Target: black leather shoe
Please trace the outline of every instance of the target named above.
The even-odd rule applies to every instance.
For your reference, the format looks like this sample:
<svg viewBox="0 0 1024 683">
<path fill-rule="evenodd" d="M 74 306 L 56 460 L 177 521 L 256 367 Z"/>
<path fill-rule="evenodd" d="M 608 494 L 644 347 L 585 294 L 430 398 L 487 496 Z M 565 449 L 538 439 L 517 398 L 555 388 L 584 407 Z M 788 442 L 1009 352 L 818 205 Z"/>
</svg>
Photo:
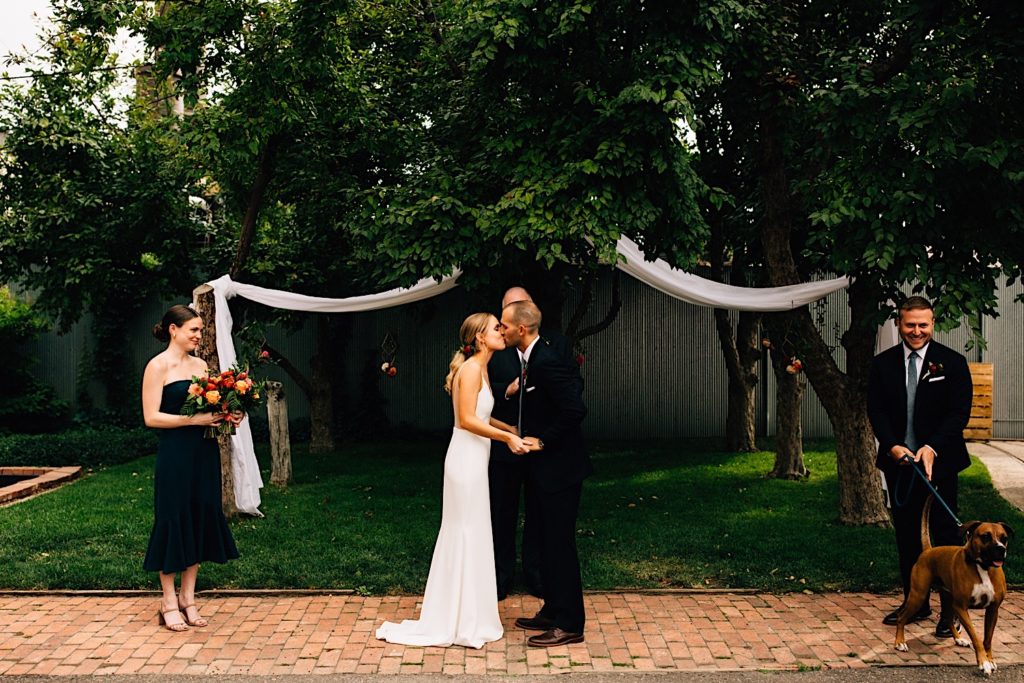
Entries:
<svg viewBox="0 0 1024 683">
<path fill-rule="evenodd" d="M 926 619 L 931 616 L 932 612 L 929 606 L 925 606 L 915 615 L 906 622 L 911 623 Z M 883 624 L 886 625 L 893 626 L 897 624 L 900 612 L 902 608 L 899 608 L 886 615 L 883 619 Z"/>
<path fill-rule="evenodd" d="M 954 634 L 950 622 L 940 619 L 936 626 L 934 633 L 936 638 L 944 639 L 953 638 Z"/>
<path fill-rule="evenodd" d="M 581 633 L 574 633 L 568 632 L 556 627 L 539 635 L 533 636 L 527 639 L 527 645 L 535 647 L 552 647 L 576 643 L 580 643 L 584 641 L 584 635 Z"/>
<path fill-rule="evenodd" d="M 533 617 L 521 617 L 516 619 L 515 626 L 523 630 L 546 631 L 555 628 L 554 622 L 550 619 L 543 617 L 538 614 Z"/>
</svg>

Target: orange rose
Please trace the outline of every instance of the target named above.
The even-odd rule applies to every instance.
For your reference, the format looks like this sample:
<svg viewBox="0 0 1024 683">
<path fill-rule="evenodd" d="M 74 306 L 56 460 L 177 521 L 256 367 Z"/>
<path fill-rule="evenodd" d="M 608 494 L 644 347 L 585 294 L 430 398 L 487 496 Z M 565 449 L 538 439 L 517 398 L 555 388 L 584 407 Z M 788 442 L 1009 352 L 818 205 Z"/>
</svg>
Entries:
<svg viewBox="0 0 1024 683">
<path fill-rule="evenodd" d="M 194 396 L 201 396 L 203 392 L 203 387 L 199 384 L 193 383 L 189 386 L 188 393 Z"/>
<path fill-rule="evenodd" d="M 221 400 L 221 396 L 218 391 L 212 390 L 214 391 L 206 391 L 206 399 L 208 403 L 212 405 L 216 405 Z"/>
<path fill-rule="evenodd" d="M 250 386 L 250 382 L 244 380 L 240 380 L 234 383 L 234 387 L 236 392 L 243 395 L 249 390 Z"/>
</svg>

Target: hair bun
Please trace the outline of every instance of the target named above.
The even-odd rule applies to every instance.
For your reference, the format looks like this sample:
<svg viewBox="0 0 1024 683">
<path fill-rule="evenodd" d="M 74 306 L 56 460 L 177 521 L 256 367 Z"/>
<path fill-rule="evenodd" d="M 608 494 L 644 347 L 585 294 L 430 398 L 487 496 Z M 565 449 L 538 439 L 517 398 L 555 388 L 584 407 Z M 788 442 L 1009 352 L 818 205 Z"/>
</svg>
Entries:
<svg viewBox="0 0 1024 683">
<path fill-rule="evenodd" d="M 152 331 L 153 336 L 159 341 L 163 342 L 167 342 L 170 340 L 170 336 L 168 332 L 161 323 L 158 323 L 153 326 Z"/>
</svg>

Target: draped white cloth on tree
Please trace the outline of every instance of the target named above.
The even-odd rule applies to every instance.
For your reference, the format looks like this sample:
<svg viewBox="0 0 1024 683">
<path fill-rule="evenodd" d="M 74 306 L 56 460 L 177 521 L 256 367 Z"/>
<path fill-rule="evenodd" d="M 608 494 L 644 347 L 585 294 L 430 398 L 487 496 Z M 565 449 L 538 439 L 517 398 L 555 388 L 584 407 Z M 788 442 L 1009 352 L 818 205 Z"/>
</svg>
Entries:
<svg viewBox="0 0 1024 683">
<path fill-rule="evenodd" d="M 850 280 L 846 277 L 779 287 L 756 288 L 727 285 L 678 270 L 663 260 L 645 261 L 643 253 L 637 244 L 625 237 L 621 237 L 617 243 L 617 252 L 626 258 L 616 264 L 619 269 L 652 287 L 670 296 L 696 305 L 744 311 L 769 312 L 791 310 L 815 301 L 829 294 L 849 286 Z"/>
<path fill-rule="evenodd" d="M 237 358 L 232 336 L 233 323 L 227 299 L 239 296 L 276 308 L 324 313 L 355 312 L 381 309 L 413 302 L 440 294 L 454 287 L 460 271 L 456 272 L 438 282 L 428 278 L 422 280 L 412 287 L 396 289 L 376 294 L 337 299 L 308 296 L 235 282 L 227 275 L 209 282 L 214 291 L 217 353 L 220 367 L 226 368 L 234 364 Z M 236 504 L 241 512 L 262 517 L 259 507 L 261 500 L 259 491 L 263 485 L 248 420 L 243 420 L 231 438 L 232 466 Z"/>
<path fill-rule="evenodd" d="M 807 304 L 848 286 L 850 281 L 845 277 L 781 287 L 761 288 L 738 287 L 715 282 L 678 270 L 662 260 L 645 261 L 639 246 L 623 236 L 617 242 L 617 252 L 625 258 L 616 264 L 619 269 L 670 296 L 696 305 L 760 312 L 791 310 Z M 281 309 L 326 313 L 360 312 L 381 309 L 418 301 L 441 294 L 453 288 L 461 272 L 456 271 L 439 281 L 427 278 L 409 288 L 393 289 L 382 293 L 335 299 L 302 295 L 235 282 L 227 275 L 209 282 L 214 290 L 216 311 L 215 317 L 219 363 L 223 369 L 237 361 L 232 336 L 232 319 L 226 300 L 238 296 Z M 236 506 L 244 513 L 261 516 L 259 491 L 263 484 L 254 450 L 252 435 L 247 421 L 243 421 L 231 440 Z"/>
</svg>

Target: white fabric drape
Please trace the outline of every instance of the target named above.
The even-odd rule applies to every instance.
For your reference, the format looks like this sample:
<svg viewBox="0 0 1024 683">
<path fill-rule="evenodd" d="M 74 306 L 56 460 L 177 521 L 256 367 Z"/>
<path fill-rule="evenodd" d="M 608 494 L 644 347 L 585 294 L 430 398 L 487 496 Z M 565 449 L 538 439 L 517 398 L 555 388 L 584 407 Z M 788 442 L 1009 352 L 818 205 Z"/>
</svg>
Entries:
<svg viewBox="0 0 1024 683">
<path fill-rule="evenodd" d="M 638 245 L 623 236 L 617 243 L 617 252 L 625 257 L 626 261 L 617 263 L 618 268 L 656 289 L 672 297 L 697 305 L 746 311 L 772 312 L 790 310 L 808 304 L 849 285 L 849 278 L 845 277 L 781 287 L 751 288 L 723 284 L 680 271 L 661 259 L 651 262 L 646 262 Z"/>
<path fill-rule="evenodd" d="M 227 300 L 239 296 L 276 308 L 325 313 L 356 312 L 381 309 L 413 302 L 441 294 L 455 286 L 460 271 L 456 271 L 439 282 L 425 278 L 412 287 L 375 294 L 336 299 L 308 296 L 235 282 L 227 275 L 209 282 L 214 291 L 217 351 L 221 370 L 229 367 L 237 361 L 232 335 L 233 322 Z M 240 512 L 263 517 L 258 508 L 261 500 L 259 491 L 263 486 L 248 420 L 244 420 L 231 438 L 231 456 L 236 504 Z"/>
<path fill-rule="evenodd" d="M 617 264 L 618 268 L 669 296 L 697 305 L 762 312 L 789 310 L 807 304 L 848 286 L 849 278 L 842 278 L 774 288 L 747 288 L 722 284 L 680 271 L 662 260 L 646 262 L 638 245 L 623 236 L 617 243 L 617 250 L 626 260 Z M 221 368 L 228 368 L 237 361 L 232 336 L 232 319 L 226 300 L 238 296 L 280 309 L 325 313 L 359 312 L 382 309 L 422 300 L 445 292 L 454 287 L 461 272 L 457 270 L 439 282 L 425 278 L 412 287 L 375 294 L 336 299 L 308 296 L 235 282 L 227 275 L 209 282 L 215 293 L 217 348 Z M 231 440 L 234 487 L 237 507 L 244 513 L 261 516 L 259 490 L 263 484 L 255 454 L 251 432 L 247 419 L 239 427 Z"/>
</svg>

